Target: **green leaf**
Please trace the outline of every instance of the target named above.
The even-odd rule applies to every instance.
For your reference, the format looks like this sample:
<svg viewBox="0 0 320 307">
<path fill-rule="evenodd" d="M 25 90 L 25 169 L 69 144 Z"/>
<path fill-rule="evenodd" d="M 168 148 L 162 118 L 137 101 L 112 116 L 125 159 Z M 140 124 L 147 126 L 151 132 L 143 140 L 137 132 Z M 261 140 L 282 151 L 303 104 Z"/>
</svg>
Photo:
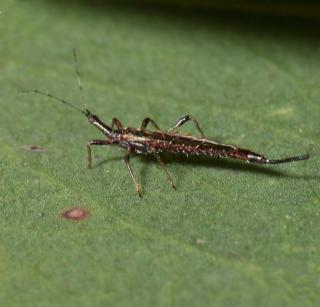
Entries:
<svg viewBox="0 0 320 307">
<path fill-rule="evenodd" d="M 56 1 L 25 1 L 3 0 L 1 5 L 0 114 L 1 162 L 0 167 L 0 300 L 4 306 L 203 306 L 314 306 L 320 304 L 319 143 L 320 55 L 319 24 L 303 21 L 253 18 L 186 11 L 172 11 L 141 7 L 106 5 L 90 5 L 85 2 L 67 3 Z M 176 182 L 177 190 L 172 190 L 156 160 L 140 157 L 131 158 L 134 171 L 145 192 L 142 200 L 138 198 L 122 158 L 124 153 L 116 147 L 94 148 L 94 169 L 87 171 L 87 141 L 104 137 L 79 113 L 43 96 L 19 92 L 36 89 L 46 91 L 72 102 L 81 108 L 84 104 L 108 124 L 116 116 L 127 126 L 139 127 L 143 118 L 150 115 L 164 130 L 170 127 L 180 115 L 194 114 L 206 135 L 212 139 L 252 149 L 272 159 L 309 152 L 312 157 L 309 161 L 265 167 L 234 161 L 166 158 L 167 167 Z M 71 221 L 61 217 L 61 212 L 73 207 L 80 207 L 89 211 L 89 217 L 81 221 Z M 77 49 L 81 76 L 86 98 L 84 103 L 78 88 L 72 53 L 73 46 Z M 197 133 L 190 123 L 182 129 L 185 133 Z M 40 146 L 40 152 L 30 150 L 27 145 Z"/>
</svg>

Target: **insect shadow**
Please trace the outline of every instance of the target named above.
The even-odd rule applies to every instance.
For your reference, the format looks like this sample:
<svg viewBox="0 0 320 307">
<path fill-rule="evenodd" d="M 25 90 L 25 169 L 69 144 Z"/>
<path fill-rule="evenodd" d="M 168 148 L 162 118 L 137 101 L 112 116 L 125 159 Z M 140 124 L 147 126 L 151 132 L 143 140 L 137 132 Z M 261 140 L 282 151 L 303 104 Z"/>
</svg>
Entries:
<svg viewBox="0 0 320 307">
<path fill-rule="evenodd" d="M 285 171 L 268 168 L 259 165 L 224 159 L 216 157 L 217 158 L 213 158 L 198 156 L 187 157 L 170 154 L 164 154 L 161 158 L 166 165 L 174 164 L 178 164 L 182 166 L 201 167 L 208 169 L 211 168 L 218 170 L 229 170 L 237 174 L 248 173 L 260 174 L 268 177 L 293 179 L 312 180 L 320 180 L 320 176 L 314 175 L 299 175 Z M 134 159 L 139 159 L 143 161 L 143 163 L 139 171 L 139 176 L 141 178 L 141 184 L 145 185 L 147 184 L 146 179 L 151 165 L 153 165 L 156 160 L 153 156 L 143 155 L 145 156 L 135 156 Z M 124 160 L 119 156 L 114 156 L 107 158 L 103 158 L 99 155 L 98 161 L 95 163 L 93 168 L 98 169 L 111 163 Z"/>
</svg>

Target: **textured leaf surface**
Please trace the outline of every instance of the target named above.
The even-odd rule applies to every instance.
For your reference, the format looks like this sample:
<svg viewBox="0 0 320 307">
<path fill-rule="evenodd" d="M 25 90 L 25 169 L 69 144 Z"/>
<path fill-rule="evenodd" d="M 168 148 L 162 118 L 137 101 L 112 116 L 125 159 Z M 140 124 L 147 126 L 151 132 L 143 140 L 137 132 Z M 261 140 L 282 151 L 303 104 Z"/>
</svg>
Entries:
<svg viewBox="0 0 320 307">
<path fill-rule="evenodd" d="M 0 174 L 0 301 L 7 306 L 107 306 L 211 306 L 286 306 L 316 305 L 320 303 L 319 148 L 320 53 L 319 24 L 297 21 L 268 20 L 181 11 L 174 12 L 152 9 L 60 3 L 56 1 L 23 1 L 3 0 L 1 5 L 0 112 L 1 165 Z M 207 136 L 220 141 L 237 144 L 276 158 L 308 152 L 314 156 L 309 161 L 271 167 L 256 167 L 243 163 L 215 160 L 168 159 L 167 166 L 177 185 L 177 191 L 171 190 L 163 173 L 155 161 L 138 157 L 132 159 L 133 168 L 145 191 L 143 200 L 138 199 L 122 159 L 123 153 L 116 148 L 94 148 L 95 167 L 91 172 L 86 169 L 86 141 L 102 136 L 80 114 L 41 96 L 19 93 L 20 89 L 38 89 L 48 91 L 82 106 L 72 59 L 72 46 L 78 49 L 82 79 L 85 89 L 87 107 L 107 122 L 116 115 L 125 125 L 138 127 L 144 117 L 151 116 L 163 129 L 171 126 L 178 116 L 191 113 L 196 116 Z M 60 212 L 73 207 L 82 207 L 90 212 L 89 219 L 74 222 L 61 218 Z M 190 123 L 182 131 L 197 133 Z M 39 146 L 37 152 L 30 151 L 30 144 Z"/>
</svg>

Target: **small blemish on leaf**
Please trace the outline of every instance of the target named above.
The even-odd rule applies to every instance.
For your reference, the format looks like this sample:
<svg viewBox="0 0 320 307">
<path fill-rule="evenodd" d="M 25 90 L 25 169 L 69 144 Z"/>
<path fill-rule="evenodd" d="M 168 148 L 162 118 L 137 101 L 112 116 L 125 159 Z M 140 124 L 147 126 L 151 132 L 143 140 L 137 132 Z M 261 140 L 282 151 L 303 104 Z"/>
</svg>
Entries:
<svg viewBox="0 0 320 307">
<path fill-rule="evenodd" d="M 60 214 L 63 218 L 72 220 L 76 220 L 76 221 L 85 219 L 89 217 L 89 211 L 85 209 L 81 208 L 71 208 L 64 211 Z"/>
<path fill-rule="evenodd" d="M 288 117 L 292 117 L 294 114 L 294 109 L 291 107 L 283 107 L 285 108 L 280 108 L 276 110 L 274 110 L 271 114 L 271 116 L 275 116 Z"/>
<path fill-rule="evenodd" d="M 202 239 L 198 239 L 200 238 L 196 239 L 196 244 L 198 245 L 202 245 L 206 243 L 206 241 Z"/>
<path fill-rule="evenodd" d="M 23 145 L 22 148 L 28 151 L 36 152 L 39 153 L 43 153 L 49 151 L 46 148 L 38 146 L 39 145 L 25 144 L 27 145 Z"/>
</svg>

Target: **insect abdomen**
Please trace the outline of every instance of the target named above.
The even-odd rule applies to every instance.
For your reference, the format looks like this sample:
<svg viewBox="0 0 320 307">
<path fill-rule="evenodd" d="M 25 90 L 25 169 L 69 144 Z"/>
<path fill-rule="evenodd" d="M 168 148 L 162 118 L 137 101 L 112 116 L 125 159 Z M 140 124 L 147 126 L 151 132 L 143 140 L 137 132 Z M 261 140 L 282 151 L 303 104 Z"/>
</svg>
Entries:
<svg viewBox="0 0 320 307">
<path fill-rule="evenodd" d="M 168 153 L 175 154 L 183 154 L 189 156 L 222 156 L 226 155 L 224 153 L 230 149 L 228 148 L 218 150 L 215 146 L 210 147 L 206 146 L 204 146 L 201 144 L 194 144 L 194 145 L 178 143 L 164 142 L 157 142 L 157 144 L 153 144 L 152 147 L 158 152 Z"/>
</svg>

